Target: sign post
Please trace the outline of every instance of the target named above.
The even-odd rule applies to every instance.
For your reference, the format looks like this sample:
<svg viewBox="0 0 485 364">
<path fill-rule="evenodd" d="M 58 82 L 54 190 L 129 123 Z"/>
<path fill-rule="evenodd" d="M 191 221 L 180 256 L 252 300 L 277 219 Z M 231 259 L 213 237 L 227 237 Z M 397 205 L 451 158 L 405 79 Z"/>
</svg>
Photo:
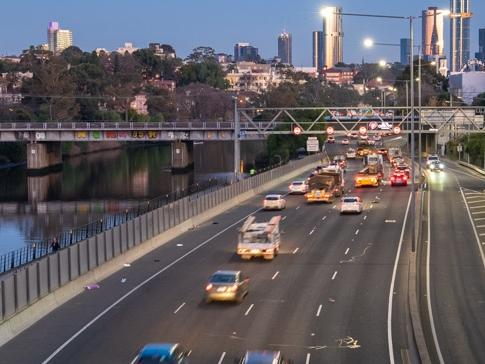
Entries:
<svg viewBox="0 0 485 364">
<path fill-rule="evenodd" d="M 319 152 L 319 141 L 317 137 L 308 137 L 307 142 L 307 152 Z"/>
</svg>

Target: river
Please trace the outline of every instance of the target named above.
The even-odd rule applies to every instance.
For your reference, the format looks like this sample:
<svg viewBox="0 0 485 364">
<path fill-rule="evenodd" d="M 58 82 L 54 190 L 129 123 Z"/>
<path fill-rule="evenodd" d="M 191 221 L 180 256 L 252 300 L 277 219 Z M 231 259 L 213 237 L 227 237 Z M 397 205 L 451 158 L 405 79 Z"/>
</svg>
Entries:
<svg viewBox="0 0 485 364">
<path fill-rule="evenodd" d="M 62 171 L 34 177 L 28 176 L 24 166 L 0 171 L 0 254 L 40 241 L 52 238 L 61 232 L 101 219 L 105 215 L 122 211 L 146 201 L 178 190 L 182 190 L 195 183 L 213 178 L 230 178 L 233 160 L 232 147 L 231 143 L 209 143 L 194 146 L 195 171 L 184 174 L 171 174 L 170 169 L 171 152 L 170 145 L 154 145 L 131 147 L 106 151 L 65 159 Z M 242 148 L 243 158 L 254 160 L 257 150 L 262 150 L 262 144 L 252 144 Z"/>
</svg>

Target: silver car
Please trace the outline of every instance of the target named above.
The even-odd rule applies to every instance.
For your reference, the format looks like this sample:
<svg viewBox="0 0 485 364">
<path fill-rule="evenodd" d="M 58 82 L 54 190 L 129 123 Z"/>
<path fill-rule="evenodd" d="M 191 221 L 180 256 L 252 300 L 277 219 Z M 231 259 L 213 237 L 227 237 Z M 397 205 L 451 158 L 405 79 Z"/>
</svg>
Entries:
<svg viewBox="0 0 485 364">
<path fill-rule="evenodd" d="M 205 300 L 207 304 L 213 301 L 231 301 L 240 303 L 248 293 L 249 283 L 249 278 L 244 275 L 242 271 L 220 271 L 216 271 L 210 278 L 205 290 Z"/>
</svg>

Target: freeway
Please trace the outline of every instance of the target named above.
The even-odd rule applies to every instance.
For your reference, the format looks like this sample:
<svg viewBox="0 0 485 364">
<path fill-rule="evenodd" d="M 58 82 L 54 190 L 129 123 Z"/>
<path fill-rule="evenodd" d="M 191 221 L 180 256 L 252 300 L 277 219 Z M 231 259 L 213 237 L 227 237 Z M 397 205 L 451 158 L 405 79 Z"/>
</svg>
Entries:
<svg viewBox="0 0 485 364">
<path fill-rule="evenodd" d="M 426 225 L 428 229 L 426 240 L 429 259 L 429 271 L 430 303 L 434 318 L 435 328 L 435 340 L 439 343 L 440 353 L 435 353 L 435 362 L 458 363 L 485 363 L 485 344 L 485 258 L 484 254 L 485 242 L 485 178 L 477 173 L 449 161 L 444 173 L 429 173 L 429 187 Z"/>
<path fill-rule="evenodd" d="M 282 213 L 260 211 L 262 195 L 233 208 L 212 221 L 196 227 L 99 283 L 99 289 L 87 290 L 41 320 L 0 349 L 0 363 L 130 363 L 143 345 L 149 342 L 179 342 L 191 349 L 191 363 L 228 364 L 249 349 L 280 350 L 295 363 L 401 363 L 404 351 L 409 358 L 415 356 L 413 342 L 409 338 L 407 311 L 406 253 L 409 246 L 403 225 L 408 213 L 410 191 L 408 187 L 383 187 L 353 190 L 352 177 L 362 166 L 361 161 L 351 161 L 346 176 L 348 193 L 362 196 L 366 210 L 360 215 L 339 215 L 337 205 L 307 205 L 302 196 L 288 196 L 286 209 Z M 254 214 L 258 220 L 267 220 L 277 214 L 282 214 L 282 251 L 274 261 L 241 261 L 235 254 L 237 230 L 249 214 Z M 217 269 L 242 269 L 250 278 L 250 292 L 242 304 L 204 304 L 203 291 L 208 277 Z M 287 193 L 286 183 L 271 191 Z M 330 153 L 341 151 L 341 146 L 331 146 Z"/>
</svg>

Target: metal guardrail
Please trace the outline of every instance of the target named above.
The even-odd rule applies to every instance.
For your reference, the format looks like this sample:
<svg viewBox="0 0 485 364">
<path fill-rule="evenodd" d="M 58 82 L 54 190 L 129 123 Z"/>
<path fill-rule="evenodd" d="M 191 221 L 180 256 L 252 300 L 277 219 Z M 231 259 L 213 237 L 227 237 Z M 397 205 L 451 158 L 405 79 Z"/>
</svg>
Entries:
<svg viewBox="0 0 485 364">
<path fill-rule="evenodd" d="M 0 122 L 0 130 L 11 131 L 37 131 L 58 130 L 56 131 L 67 130 L 81 131 L 88 130 L 124 130 L 128 131 L 137 130 L 165 130 L 169 131 L 178 130 L 234 130 L 234 122 L 202 122 L 194 121 L 192 122 Z M 241 129 L 252 130 L 263 129 L 270 123 L 266 122 L 241 122 Z"/>
<path fill-rule="evenodd" d="M 45 240 L 36 242 L 21 248 L 2 255 L 0 255 L 0 273 L 4 273 L 8 271 L 29 263 L 52 252 L 72 245 L 82 241 L 134 219 L 139 216 L 174 202 L 185 197 L 194 195 L 198 196 L 201 193 L 209 193 L 230 184 L 231 180 L 227 179 L 213 179 L 192 185 L 186 189 L 162 196 L 141 204 L 134 208 L 128 209 L 122 212 L 106 216 L 104 218 L 74 229 L 67 231 L 61 233 L 55 237 Z M 53 246 L 54 241 L 58 243 L 58 247 Z"/>
</svg>

